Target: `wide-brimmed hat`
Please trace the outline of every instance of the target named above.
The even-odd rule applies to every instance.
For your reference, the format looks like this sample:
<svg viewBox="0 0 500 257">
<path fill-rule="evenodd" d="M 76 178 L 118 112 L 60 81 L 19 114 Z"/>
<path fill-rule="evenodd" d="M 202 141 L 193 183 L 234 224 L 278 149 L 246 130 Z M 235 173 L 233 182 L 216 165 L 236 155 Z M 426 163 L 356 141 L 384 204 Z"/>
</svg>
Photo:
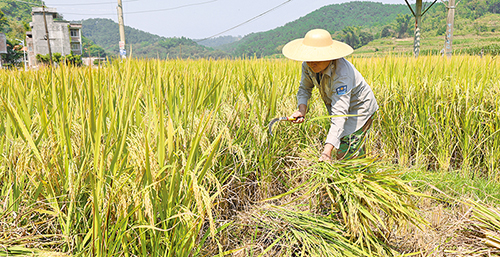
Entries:
<svg viewBox="0 0 500 257">
<path fill-rule="evenodd" d="M 331 35 L 328 31 L 321 29 L 315 29 L 308 31 L 304 38 L 294 40 L 288 43 L 283 47 L 282 51 L 285 56 L 290 59 L 300 61 L 324 61 L 336 59 L 347 56 L 353 52 L 353 48 L 345 43 L 338 41 L 332 39 Z"/>
</svg>

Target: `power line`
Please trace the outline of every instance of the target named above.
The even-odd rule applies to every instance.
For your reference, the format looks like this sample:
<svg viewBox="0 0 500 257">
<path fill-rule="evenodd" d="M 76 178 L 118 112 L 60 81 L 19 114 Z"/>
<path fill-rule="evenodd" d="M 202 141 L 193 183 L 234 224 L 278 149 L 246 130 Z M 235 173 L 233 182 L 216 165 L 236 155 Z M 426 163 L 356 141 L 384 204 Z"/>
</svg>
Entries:
<svg viewBox="0 0 500 257">
<path fill-rule="evenodd" d="M 116 2 L 97 2 L 93 3 L 89 3 L 71 4 L 63 4 L 65 3 L 59 4 L 54 4 L 54 6 L 74 6 L 91 5 L 95 5 L 112 4 L 116 4 Z M 15 1 L 28 4 L 40 6 L 44 6 L 41 4 L 30 2 L 28 2 L 20 0 L 13 0 Z M 130 0 L 126 1 L 122 1 L 125 2 L 129 2 L 140 1 L 138 0 Z"/>
<path fill-rule="evenodd" d="M 158 9 L 141 11 L 129 12 L 124 12 L 124 14 L 129 14 L 148 13 L 157 12 L 174 10 L 192 6 L 194 6 L 206 4 L 218 1 L 219 0 L 212 0 L 203 2 L 196 3 L 183 5 L 175 7 L 170 8 Z M 86 15 L 101 16 L 112 15 L 116 15 L 116 13 L 104 13 L 98 14 L 92 13 L 94 14 L 74 13 L 65 13 L 63 14 L 80 15 Z M 136 1 L 138 0 L 134 0 Z"/>
<path fill-rule="evenodd" d="M 206 38 L 196 41 L 194 42 L 201 42 L 209 39 L 220 35 L 239 27 L 252 21 L 263 16 L 268 13 L 275 10 L 292 1 L 293 0 L 287 0 L 279 5 L 272 8 L 254 17 L 239 24 L 221 32 Z"/>
<path fill-rule="evenodd" d="M 53 4 L 53 6 L 75 6 L 92 5 L 100 5 L 111 4 L 115 4 L 116 6 L 117 2 L 115 1 L 113 2 L 102 2 L 88 3 L 70 4 L 65 3 L 59 4 Z M 122 1 L 125 2 L 129 2 L 140 1 L 138 0 L 130 0 L 126 1 Z"/>
<path fill-rule="evenodd" d="M 196 41 L 198 43 L 220 35 L 244 25 L 265 15 L 268 13 L 273 11 L 283 6 L 292 1 L 293 0 L 288 0 L 266 11 L 243 22 L 221 32 L 206 38 Z M 165 11 L 174 10 L 186 7 L 200 5 L 218 1 L 218 0 L 207 1 L 198 3 L 188 4 L 170 8 L 141 11 L 131 12 L 127 12 L 124 14 L 130 14 L 145 13 Z M 72 13 L 66 13 L 64 14 L 79 15 L 96 15 L 94 16 L 103 15 L 114 15 L 117 13 L 103 14 L 92 14 Z M 34 3 L 26 2 L 21 0 L 14 0 L 16 1 L 31 4 L 36 4 Z M 65 4 L 68 5 L 87 5 L 85 4 Z M 139 0 L 130 0 L 127 2 L 137 1 Z M 104 3 L 97 3 L 100 4 L 106 4 Z"/>
<path fill-rule="evenodd" d="M 153 12 L 166 11 L 180 9 L 185 7 L 201 5 L 209 3 L 219 1 L 217 0 L 210 0 L 212 1 L 201 2 L 197 3 L 189 4 L 184 5 L 171 8 L 162 9 L 152 10 L 144 11 L 128 12 L 125 14 L 129 14 L 146 13 Z"/>
</svg>

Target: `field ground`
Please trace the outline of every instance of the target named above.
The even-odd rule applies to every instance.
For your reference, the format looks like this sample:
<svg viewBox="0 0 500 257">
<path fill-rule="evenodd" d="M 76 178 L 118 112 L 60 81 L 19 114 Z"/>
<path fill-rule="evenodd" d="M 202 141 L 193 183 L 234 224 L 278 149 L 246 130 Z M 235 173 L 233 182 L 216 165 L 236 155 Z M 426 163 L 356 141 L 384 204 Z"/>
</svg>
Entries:
<svg viewBox="0 0 500 257">
<path fill-rule="evenodd" d="M 285 122 L 275 124 L 273 137 L 268 134 L 268 122 L 274 117 L 289 115 L 295 108 L 295 96 L 300 77 L 300 63 L 286 60 L 140 60 L 118 61 L 99 69 L 67 67 L 26 72 L 2 70 L 0 77 L 0 256 L 130 256 L 402 256 L 488 256 L 500 253 L 500 84 L 500 59 L 490 56 L 455 56 L 451 59 L 435 56 L 407 57 L 387 55 L 381 57 L 349 58 L 373 88 L 380 107 L 368 143 L 370 158 L 319 164 L 317 158 L 329 125 L 319 94 L 313 91 L 306 123 L 295 126 Z"/>
<path fill-rule="evenodd" d="M 377 56 L 383 56 L 389 54 L 413 55 L 413 38 L 405 38 L 401 39 L 393 38 L 388 38 L 386 39 L 378 39 L 371 42 L 367 45 L 355 50 L 354 56 L 360 57 Z M 454 51 L 459 51 L 474 48 L 481 48 L 481 46 L 488 46 L 495 43 L 500 46 L 500 32 L 495 33 L 483 33 L 480 35 L 466 35 L 464 36 L 460 35 L 454 36 L 453 47 Z M 426 50 L 435 53 L 439 53 L 444 47 L 444 36 L 434 36 L 432 37 L 422 37 L 421 42 L 421 50 L 424 54 Z"/>
</svg>

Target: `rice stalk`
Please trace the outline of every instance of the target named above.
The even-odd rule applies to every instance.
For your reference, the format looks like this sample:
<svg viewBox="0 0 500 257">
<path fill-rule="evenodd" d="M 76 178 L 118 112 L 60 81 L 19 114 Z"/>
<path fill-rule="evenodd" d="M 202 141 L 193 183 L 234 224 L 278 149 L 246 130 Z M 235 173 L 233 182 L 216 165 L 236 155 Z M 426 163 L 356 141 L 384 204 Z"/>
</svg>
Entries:
<svg viewBox="0 0 500 257">
<path fill-rule="evenodd" d="M 363 247 L 367 251 L 382 254 L 388 250 L 387 246 L 379 243 L 379 239 L 387 241 L 390 233 L 411 224 L 421 228 L 427 225 L 427 221 L 421 217 L 413 201 L 415 197 L 425 196 L 417 192 L 400 178 L 401 173 L 389 168 L 382 166 L 367 158 L 330 164 L 322 163 L 312 167 L 312 179 L 309 192 L 320 190 L 326 193 L 330 201 L 330 206 L 319 207 L 328 212 L 331 219 L 338 219 L 345 225 L 346 235 L 354 243 Z"/>
</svg>

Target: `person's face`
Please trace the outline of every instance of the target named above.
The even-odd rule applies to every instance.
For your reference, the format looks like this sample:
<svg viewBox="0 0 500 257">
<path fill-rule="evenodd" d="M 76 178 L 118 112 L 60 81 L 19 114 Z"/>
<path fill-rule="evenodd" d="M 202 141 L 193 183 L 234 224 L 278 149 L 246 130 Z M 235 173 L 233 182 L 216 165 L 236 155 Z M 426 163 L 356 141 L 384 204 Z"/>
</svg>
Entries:
<svg viewBox="0 0 500 257">
<path fill-rule="evenodd" d="M 329 60 L 327 61 L 322 61 L 306 62 L 309 67 L 314 71 L 312 72 L 318 73 L 326 69 L 330 63 L 331 61 Z"/>
</svg>

